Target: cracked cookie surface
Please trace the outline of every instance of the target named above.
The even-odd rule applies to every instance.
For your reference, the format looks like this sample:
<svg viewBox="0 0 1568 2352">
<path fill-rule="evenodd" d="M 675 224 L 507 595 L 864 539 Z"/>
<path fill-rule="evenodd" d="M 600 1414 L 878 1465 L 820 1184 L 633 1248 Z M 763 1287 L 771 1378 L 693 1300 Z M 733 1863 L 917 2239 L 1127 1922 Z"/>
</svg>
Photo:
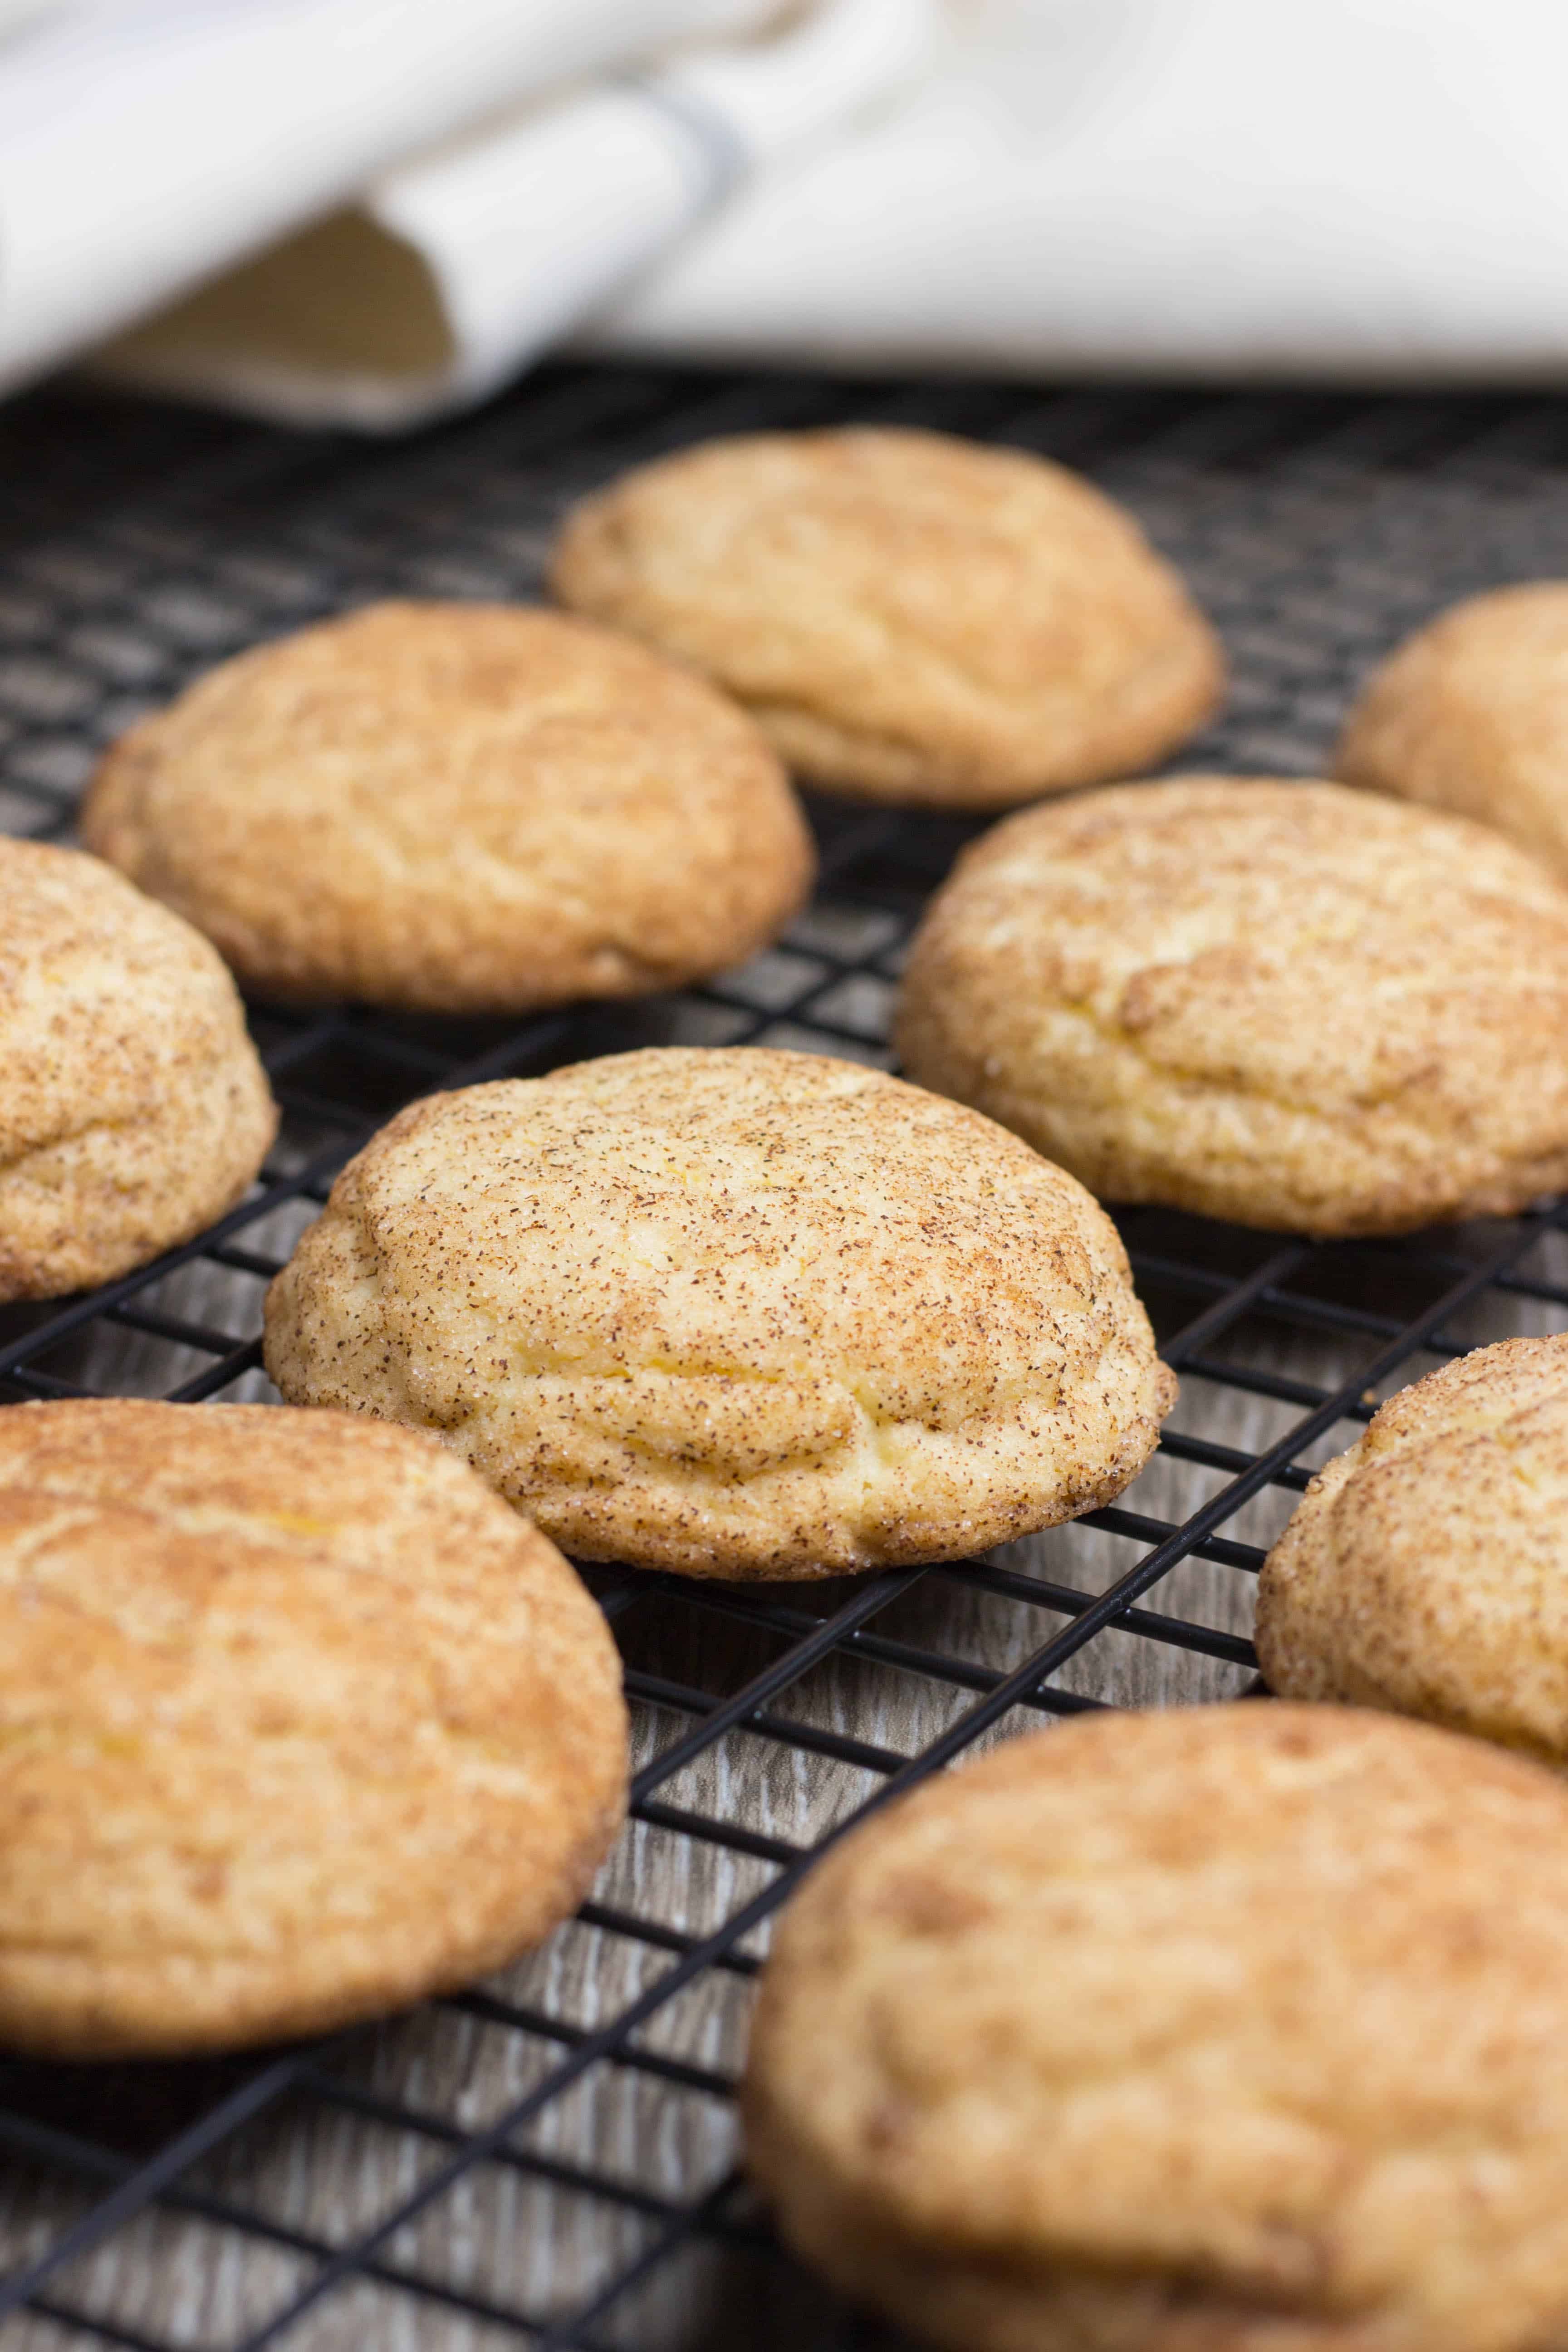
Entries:
<svg viewBox="0 0 1568 2352">
<path fill-rule="evenodd" d="M 600 1612 L 554 1549 L 429 1439 L 337 1414 L 119 1400 L 15 1405 L 0 1420 L 0 2042 L 62 2057 L 175 2053 L 319 2032 L 495 1969 L 544 1935 L 579 1900 L 620 1819 L 626 1764 L 618 1660 Z"/>
<path fill-rule="evenodd" d="M 82 814 L 84 840 L 209 936 L 251 989 L 303 1002 L 351 998 L 403 1009 L 502 1013 L 585 997 L 621 997 L 678 985 L 742 961 L 776 934 L 808 893 L 816 860 L 805 819 L 774 756 L 747 717 L 700 678 L 624 638 L 558 614 L 509 605 L 389 602 L 316 625 L 226 661 L 114 744 L 100 765 Z"/>
<path fill-rule="evenodd" d="M 1513 1212 L 1568 1181 L 1568 894 L 1531 856 L 1484 827 L 1333 783 L 1200 776 L 1112 787 L 1007 819 L 969 850 L 926 914 L 903 981 L 896 1038 L 910 1076 L 997 1118 L 1109 1200 L 1162 1203 L 1253 1225 L 1329 1234 L 1403 1231 L 1438 1220 Z"/>
<path fill-rule="evenodd" d="M 840 2288 L 954 2352 L 1546 2352 L 1568 2340 L 1568 1790 L 1540 1767 L 1429 1727 L 1349 1709 L 1247 1705 L 1079 1717 L 949 1772 L 855 1830 L 817 1866 L 783 1916 L 763 1980 L 742 2097 L 750 2163 L 790 2242 Z"/>
<path fill-rule="evenodd" d="M 862 1066 L 764 1049 L 656 1048 L 426 1099 L 399 1116 L 352 1162 L 268 1297 L 267 1364 L 289 1401 L 344 1406 L 435 1429 L 569 1552 L 698 1575 L 805 1577 L 963 1554 L 1106 1503 L 1142 1467 L 1173 1396 L 1113 1226 L 1079 1184 L 983 1118 Z"/>
<path fill-rule="evenodd" d="M 1382 1706 L 1503 1742 L 1562 1767 L 1568 1755 L 1568 1335 L 1509 1339 L 1468 1353 L 1388 1399 L 1357 1443 L 1319 1472 L 1261 1570 L 1257 1635 L 1260 1666 L 1271 1688 L 1285 1697 Z"/>
<path fill-rule="evenodd" d="M 637 468 L 579 505 L 569 517 L 552 561 L 551 590 L 563 603 L 629 632 L 705 671 L 739 698 L 800 775 L 864 798 L 940 807 L 1001 807 L 1152 763 L 1194 733 L 1218 703 L 1224 675 L 1217 641 L 1175 572 L 1152 549 L 1131 517 L 1081 477 L 1029 453 L 908 428 L 853 427 L 715 439 Z"/>
<path fill-rule="evenodd" d="M 240 1199 L 277 1132 L 277 1113 L 232 981 L 207 941 L 99 860 L 71 850 L 0 836 L 0 1301 L 56 1297 L 115 1277 L 191 1237 Z"/>
<path fill-rule="evenodd" d="M 1395 648 L 1373 674 L 1346 722 L 1334 755 L 1334 772 L 1345 782 L 1475 817 L 1523 844 L 1568 881 L 1568 581 L 1521 583 L 1466 600 L 1439 615 Z"/>
</svg>

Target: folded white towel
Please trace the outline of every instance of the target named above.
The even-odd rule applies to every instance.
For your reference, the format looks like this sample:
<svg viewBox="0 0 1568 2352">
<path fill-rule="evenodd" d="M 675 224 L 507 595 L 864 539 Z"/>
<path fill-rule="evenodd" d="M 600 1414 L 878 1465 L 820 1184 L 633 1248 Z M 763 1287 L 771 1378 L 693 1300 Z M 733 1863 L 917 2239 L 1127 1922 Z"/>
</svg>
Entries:
<svg viewBox="0 0 1568 2352">
<path fill-rule="evenodd" d="M 746 192 L 601 323 L 598 350 L 1068 375 L 1315 378 L 1345 383 L 1568 381 L 1568 8 L 1563 0 L 1031 0 L 983 24 L 953 68 L 888 121 Z"/>
<path fill-rule="evenodd" d="M 1568 145 L 1560 128 L 1568 53 L 1565 0 L 952 0 L 957 32 L 935 38 L 932 0 L 840 0 L 729 53 L 693 54 L 504 119 L 417 163 L 382 167 L 482 106 L 680 32 L 754 30 L 778 0 L 82 0 L 8 43 L 0 77 L 0 382 L 20 379 L 290 221 L 318 223 L 114 348 L 108 363 L 142 381 L 296 420 L 396 428 L 482 394 L 595 311 L 575 347 L 620 353 L 1017 373 L 1562 383 L 1568 379 Z M 15 95 L 22 59 L 68 50 L 66 26 L 157 18 L 184 57 L 178 86 L 151 52 L 108 77 L 61 145 L 34 67 L 26 105 Z"/>
<path fill-rule="evenodd" d="M 146 387 L 196 396 L 299 424 L 396 429 L 481 397 L 540 354 L 723 201 L 762 163 L 805 150 L 875 101 L 884 101 L 931 60 L 938 34 L 938 0 L 828 0 L 819 12 L 748 45 L 685 53 L 660 68 L 619 77 L 378 181 L 356 204 L 151 322 L 100 356 L 98 366 Z"/>
<path fill-rule="evenodd" d="M 35 19 L 57 5 L 58 0 L 0 0 L 0 39 L 5 39 L 23 24 Z"/>
<path fill-rule="evenodd" d="M 79 0 L 14 32 L 0 60 L 0 388 L 25 381 L 350 195 L 370 176 L 540 89 L 650 55 L 672 40 L 753 29 L 777 12 L 780 0 Z"/>
</svg>

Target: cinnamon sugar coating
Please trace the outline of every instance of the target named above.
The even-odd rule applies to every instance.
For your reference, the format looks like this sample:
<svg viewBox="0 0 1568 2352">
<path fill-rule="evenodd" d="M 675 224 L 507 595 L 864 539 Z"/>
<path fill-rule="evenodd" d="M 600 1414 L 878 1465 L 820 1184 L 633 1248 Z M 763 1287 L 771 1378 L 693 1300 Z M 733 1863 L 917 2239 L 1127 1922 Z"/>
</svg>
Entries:
<svg viewBox="0 0 1568 2352">
<path fill-rule="evenodd" d="M 277 1130 L 277 1113 L 232 981 L 208 942 L 100 861 L 72 850 L 0 836 L 0 1301 L 50 1297 L 114 1278 L 191 1237 L 236 1203 L 252 1181 Z"/>
<path fill-rule="evenodd" d="M 1400 1391 L 1383 1405 L 1357 1443 L 1319 1472 L 1266 1562 L 1260 1578 L 1257 1639 L 1262 1669 L 1272 1688 L 1288 1697 L 1379 1706 L 1440 1722 L 1568 1766 L 1568 1335 L 1514 1339 L 1473 1351 Z"/>
<path fill-rule="evenodd" d="M 346 997 L 411 1010 L 502 1014 L 585 997 L 619 997 L 680 985 L 743 960 L 779 931 L 808 893 L 816 859 L 805 819 L 777 761 L 746 716 L 700 679 L 621 637 L 556 614 L 516 606 L 405 602 L 377 604 L 259 646 L 223 664 L 113 745 L 100 767 L 81 819 L 87 843 L 206 933 L 254 992 L 310 1002 Z"/>
<path fill-rule="evenodd" d="M 708 1577 L 807 1577 L 954 1556 L 1068 1518 L 1114 1496 L 1144 1463 L 1173 1395 L 1112 1224 L 1075 1181 L 981 1117 L 858 1065 L 765 1049 L 654 1049 L 428 1098 L 400 1115 L 350 1165 L 268 1296 L 267 1364 L 291 1402 L 343 1406 L 436 1430 L 570 1553 Z"/>
<path fill-rule="evenodd" d="M 1568 891 L 1531 856 L 1481 825 L 1323 782 L 1194 776 L 1109 788 L 1011 817 L 971 847 L 927 911 L 908 965 L 895 1033 L 910 1076 L 985 1111 L 1064 1165 L 1102 1199 L 1163 1203 L 1248 1224 L 1328 1234 L 1397 1232 L 1441 1220 L 1510 1213 L 1568 1182 Z"/>
<path fill-rule="evenodd" d="M 854 1831 L 813 1872 L 780 1922 L 756 2011 L 742 2103 L 750 2162 L 789 2242 L 838 2287 L 952 2352 L 1548 2352 L 1568 2340 L 1568 1789 L 1536 1765 L 1436 1728 L 1352 1709 L 1243 1704 L 1077 1717 L 948 1772 Z"/>
<path fill-rule="evenodd" d="M 1515 585 L 1468 599 L 1441 614 L 1395 648 L 1373 674 L 1346 722 L 1335 753 L 1333 772 L 1344 781 L 1477 818 L 1515 839 L 1568 881 L 1568 581 L 1542 581 Z"/>
<path fill-rule="evenodd" d="M 870 800 L 954 808 L 1002 807 L 1152 763 L 1195 731 L 1215 709 L 1224 684 L 1219 644 L 1174 570 L 1154 552 L 1132 518 L 1083 478 L 1030 453 L 909 428 L 853 427 L 714 439 L 637 468 L 572 510 L 554 552 L 550 585 L 563 604 L 631 633 L 705 671 L 745 704 L 784 760 L 805 778 Z"/>
<path fill-rule="evenodd" d="M 113 1400 L 9 1406 L 0 1422 L 0 2042 L 60 2057 L 182 2053 L 320 2032 L 496 1969 L 545 1934 L 579 1900 L 621 1818 L 626 1730 L 616 1652 L 600 1612 L 554 1549 L 429 1438 L 337 1414 Z"/>
</svg>

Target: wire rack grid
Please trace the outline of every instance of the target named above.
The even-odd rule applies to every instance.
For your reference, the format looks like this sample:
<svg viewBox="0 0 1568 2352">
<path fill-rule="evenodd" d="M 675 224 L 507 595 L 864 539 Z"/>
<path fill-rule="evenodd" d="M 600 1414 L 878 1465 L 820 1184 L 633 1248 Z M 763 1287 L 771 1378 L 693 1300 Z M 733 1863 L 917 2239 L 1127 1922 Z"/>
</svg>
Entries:
<svg viewBox="0 0 1568 2352">
<path fill-rule="evenodd" d="M 739 2175 L 732 2098 L 750 1991 L 774 1912 L 821 1846 L 866 1810 L 981 1745 L 1085 1707 L 1246 1696 L 1253 1573 L 1307 1479 L 1391 1391 L 1458 1350 L 1515 1332 L 1568 1328 L 1568 1208 L 1545 1202 L 1531 1216 L 1385 1244 L 1311 1244 L 1150 1211 L 1121 1218 L 1139 1285 L 1184 1391 L 1155 1460 L 1116 1507 L 978 1560 L 784 1589 L 589 1570 L 623 1650 L 637 1739 L 631 1823 L 582 1912 L 530 1961 L 458 1997 L 323 2044 L 184 2065 L 72 2067 L 0 2060 L 0 2321 L 17 2352 L 102 2344 L 222 2352 L 366 2345 L 491 2352 L 520 2344 L 600 2352 L 893 2345 L 799 2274 L 773 2243 Z M 1310 772 L 1359 676 L 1395 636 L 1448 598 L 1496 581 L 1562 570 L 1568 545 L 1568 409 L 1560 404 L 1176 395 L 583 370 L 545 374 L 481 415 L 391 452 L 57 394 L 16 409 L 0 435 L 0 825 L 61 836 L 99 745 L 205 666 L 244 645 L 378 593 L 531 596 L 562 506 L 624 465 L 713 432 L 858 418 L 919 423 L 1027 446 L 1087 468 L 1130 502 L 1189 574 L 1227 635 L 1237 676 L 1226 718 L 1182 764 Z M 887 1016 L 911 925 L 972 827 L 819 803 L 819 893 L 780 945 L 709 987 L 635 1005 L 582 1008 L 508 1026 L 253 1008 L 253 1025 L 285 1115 L 281 1139 L 251 1197 L 199 1240 L 91 1297 L 0 1313 L 0 1400 L 115 1392 L 197 1400 L 260 1397 L 259 1297 L 348 1154 L 416 1094 L 651 1042 L 787 1044 L 887 1064 Z"/>
</svg>

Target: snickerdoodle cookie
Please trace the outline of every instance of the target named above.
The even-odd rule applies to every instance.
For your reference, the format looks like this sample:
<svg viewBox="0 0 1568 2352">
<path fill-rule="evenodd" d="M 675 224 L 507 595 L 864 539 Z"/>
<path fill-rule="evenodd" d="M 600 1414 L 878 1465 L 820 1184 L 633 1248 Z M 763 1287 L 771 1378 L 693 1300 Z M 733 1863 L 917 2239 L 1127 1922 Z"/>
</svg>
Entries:
<svg viewBox="0 0 1568 2352">
<path fill-rule="evenodd" d="M 1434 1728 L 1359 1711 L 1245 1705 L 1079 1718 L 943 1777 L 854 1832 L 815 1871 L 785 1915 L 763 1982 L 743 2098 L 751 2163 L 791 2242 L 838 2286 L 955 2352 L 1547 2352 L 1568 2336 L 1568 1794 L 1538 1766 Z"/>
<path fill-rule="evenodd" d="M 207 941 L 96 859 L 74 851 L 0 836 L 0 1300 L 50 1297 L 115 1277 L 190 1237 L 239 1200 L 276 1133 L 277 1114 L 231 979 Z"/>
<path fill-rule="evenodd" d="M 1271 1687 L 1286 1697 L 1379 1706 L 1430 1718 L 1568 1765 L 1568 1335 L 1510 1339 L 1476 1351 L 1432 1373 L 1386 1402 L 1358 1442 L 1317 1475 L 1261 1571 L 1257 1636 L 1260 1664 Z"/>
<path fill-rule="evenodd" d="M 1466 1215 L 1508 1213 L 1568 1181 L 1568 895 L 1531 856 L 1480 826 L 1333 784 L 1195 777 L 1108 789 L 1010 818 L 973 846 L 931 906 L 913 949 L 899 1014 L 898 1042 L 910 1077 L 985 1110 L 1074 1172 L 1101 1198 L 1167 1204 L 1250 1224 L 1321 1234 L 1392 1232 Z"/>
<path fill-rule="evenodd" d="M 1481 819 L 1532 849 L 1568 879 L 1568 581 L 1544 581 L 1481 594 L 1448 610 L 1401 645 L 1375 672 L 1352 711 L 1335 753 L 1335 772 L 1346 781 Z"/>
<path fill-rule="evenodd" d="M 291 1402 L 344 1406 L 435 1430 L 570 1552 L 700 1576 L 801 1578 L 955 1556 L 1068 1518 L 1116 1495 L 1145 1462 L 1173 1396 L 1113 1226 L 1078 1184 L 985 1119 L 862 1066 L 766 1049 L 654 1049 L 428 1098 L 398 1116 L 347 1168 L 267 1299 L 267 1365 Z"/>
<path fill-rule="evenodd" d="M 496 1969 L 545 1934 L 577 1902 L 620 1820 L 626 1733 L 616 1653 L 599 1612 L 555 1549 L 430 1439 L 356 1418 L 254 1408 L 98 1401 L 6 1408 L 0 1425 L 0 2042 L 67 2057 L 183 2052 L 315 2032 Z"/>
<path fill-rule="evenodd" d="M 549 611 L 452 603 L 384 603 L 308 629 L 226 662 L 113 746 L 101 765 L 82 816 L 87 843 L 205 931 L 250 988 L 302 1000 L 348 997 L 409 1009 L 500 1013 L 579 998 L 620 996 L 680 984 L 743 959 L 775 934 L 808 893 L 815 865 L 809 832 L 785 776 L 752 722 L 700 678 L 622 637 Z"/>
<path fill-rule="evenodd" d="M 1151 764 L 1190 736 L 1215 709 L 1224 678 L 1217 642 L 1175 572 L 1154 552 L 1131 518 L 1081 477 L 1028 453 L 909 429 L 860 427 L 710 441 L 634 470 L 571 514 L 554 554 L 550 584 L 562 602 L 643 638 L 705 670 L 746 704 L 781 753 L 804 777 L 869 799 L 948 807 L 1000 807 Z"/>
</svg>

